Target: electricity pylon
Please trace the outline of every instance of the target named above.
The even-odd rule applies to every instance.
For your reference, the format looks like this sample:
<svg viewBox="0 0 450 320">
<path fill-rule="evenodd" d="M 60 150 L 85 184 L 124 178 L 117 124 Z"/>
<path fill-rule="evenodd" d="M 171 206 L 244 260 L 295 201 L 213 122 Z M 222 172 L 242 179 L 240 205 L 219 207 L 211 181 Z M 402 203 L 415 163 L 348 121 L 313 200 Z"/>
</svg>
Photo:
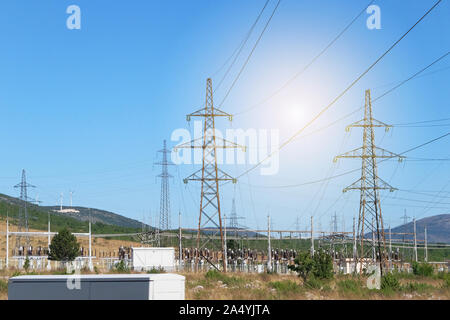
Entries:
<svg viewBox="0 0 450 320">
<path fill-rule="evenodd" d="M 167 155 L 172 152 L 166 148 L 166 139 L 163 142 L 163 149 L 158 151 L 158 152 L 162 153 L 162 161 L 154 163 L 156 165 L 160 165 L 162 168 L 162 172 L 157 177 L 161 178 L 161 183 L 160 206 L 160 217 L 159 226 L 160 230 L 166 230 L 170 229 L 171 225 L 170 220 L 170 199 L 169 178 L 173 177 L 168 173 L 168 166 L 174 164 L 169 161 Z"/>
<path fill-rule="evenodd" d="M 379 178 L 377 172 L 377 158 L 397 158 L 401 162 L 404 157 L 375 146 L 375 140 L 374 127 L 384 127 L 387 132 L 393 126 L 380 122 L 372 117 L 372 107 L 371 103 L 370 90 L 365 90 L 365 100 L 364 119 L 356 122 L 346 127 L 346 132 L 355 127 L 363 127 L 363 146 L 338 156 L 333 160 L 336 161 L 340 158 L 358 158 L 362 159 L 362 163 L 361 178 L 343 190 L 343 192 L 351 190 L 360 190 L 360 203 L 357 236 L 360 246 L 357 261 L 360 265 L 360 273 L 370 265 L 369 260 L 373 252 L 377 252 L 374 257 L 375 263 L 379 263 L 381 273 L 383 273 L 383 268 L 386 264 L 387 258 L 385 244 L 385 237 L 380 202 L 379 190 L 388 190 L 391 192 L 397 190 L 386 182 Z M 372 241 L 372 235 L 374 235 L 374 241 Z"/>
<path fill-rule="evenodd" d="M 228 223 L 229 228 L 236 230 L 237 229 L 241 226 L 238 221 L 240 219 L 244 219 L 244 217 L 238 216 L 237 213 L 236 209 L 235 198 L 233 198 L 232 201 L 232 206 L 229 219 L 229 225 Z"/>
<path fill-rule="evenodd" d="M 27 193 L 27 188 L 34 187 L 36 186 L 26 183 L 26 173 L 24 168 L 22 171 L 22 178 L 20 183 L 14 186 L 14 188 L 20 188 L 20 199 L 23 205 L 19 207 L 18 224 L 18 232 L 29 232 L 28 217 L 28 213 L 27 204 L 29 200 Z M 28 248 L 30 245 L 30 239 L 27 234 L 25 237 L 25 242 L 26 248 L 24 248 L 24 252 L 27 256 Z M 22 244 L 22 238 L 20 234 L 16 238 L 16 251 Z"/>
<path fill-rule="evenodd" d="M 203 136 L 186 143 L 176 146 L 174 150 L 181 148 L 202 149 L 203 154 L 202 161 L 202 168 L 183 180 L 185 184 L 189 181 L 201 181 L 201 187 L 200 210 L 199 217 L 197 239 L 197 250 L 196 263 L 197 265 L 203 249 L 215 238 L 220 237 L 220 249 L 225 257 L 224 248 L 224 242 L 219 190 L 219 182 L 224 181 L 230 181 L 235 184 L 237 180 L 218 168 L 217 161 L 217 149 L 234 148 L 242 148 L 245 152 L 245 147 L 239 145 L 216 136 L 215 127 L 215 117 L 227 117 L 230 122 L 233 116 L 214 107 L 212 84 L 212 80 L 208 77 L 206 85 L 206 96 L 205 107 L 186 116 L 188 122 L 193 117 L 200 117 L 204 119 L 203 128 Z M 208 229 L 204 234 L 203 240 L 201 236 L 202 229 Z M 223 263 L 224 270 L 226 273 L 226 263 Z M 205 258 L 208 262 L 212 264 L 212 262 Z"/>
</svg>

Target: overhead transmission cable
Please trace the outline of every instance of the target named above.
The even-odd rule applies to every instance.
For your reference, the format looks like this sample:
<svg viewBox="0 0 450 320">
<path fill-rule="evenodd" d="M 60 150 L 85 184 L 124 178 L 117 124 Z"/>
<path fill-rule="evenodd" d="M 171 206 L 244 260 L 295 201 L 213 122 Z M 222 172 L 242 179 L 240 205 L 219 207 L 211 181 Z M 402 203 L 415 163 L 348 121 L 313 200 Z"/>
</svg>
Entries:
<svg viewBox="0 0 450 320">
<path fill-rule="evenodd" d="M 344 29 L 329 43 L 308 63 L 299 71 L 287 81 L 279 88 L 269 96 L 249 108 L 235 114 L 235 115 L 239 115 L 248 112 L 272 99 L 274 97 L 287 87 L 296 79 L 301 75 L 317 60 L 345 33 L 351 26 L 366 10 L 375 0 L 371 0 L 369 4 L 364 7 L 364 9 L 359 12 L 357 16 L 354 17 L 350 23 L 346 25 Z"/>
<path fill-rule="evenodd" d="M 266 0 L 266 1 L 258 16 L 243 40 L 233 53 L 233 54 L 228 60 L 227 58 L 227 63 L 234 55 L 234 58 L 221 79 L 217 85 L 214 90 L 214 92 L 216 92 L 222 84 L 224 80 L 227 76 L 231 70 L 242 51 L 249 39 L 255 27 L 260 19 L 268 4 L 270 0 Z M 221 70 L 223 67 L 222 65 Z"/>
<path fill-rule="evenodd" d="M 426 13 L 393 44 L 363 72 L 348 86 L 310 121 L 287 140 L 276 150 L 270 153 L 269 155 L 249 169 L 237 177 L 238 178 L 257 168 L 265 161 L 271 157 L 277 152 L 278 152 L 291 142 L 308 127 L 313 123 L 329 109 L 343 96 L 361 79 L 376 65 L 403 39 L 434 9 L 442 0 L 438 0 Z"/>
<path fill-rule="evenodd" d="M 219 105 L 221 107 L 229 95 L 234 86 L 248 63 L 253 54 L 261 39 L 264 34 L 274 15 L 281 1 L 282 0 L 278 0 L 278 1 L 263 29 L 253 47 L 247 58 L 236 77 L 235 78 L 227 92 Z"/>
<path fill-rule="evenodd" d="M 359 168 L 352 170 L 323 179 L 296 184 L 279 186 L 259 186 L 253 185 L 253 187 L 266 188 L 290 188 L 319 183 L 328 180 L 334 179 L 355 172 L 362 170 Z M 390 159 L 410 152 L 444 138 L 450 135 L 450 132 L 433 139 L 419 145 L 411 148 L 396 155 L 388 158 L 383 159 L 377 163 L 380 163 L 386 161 Z"/>
</svg>

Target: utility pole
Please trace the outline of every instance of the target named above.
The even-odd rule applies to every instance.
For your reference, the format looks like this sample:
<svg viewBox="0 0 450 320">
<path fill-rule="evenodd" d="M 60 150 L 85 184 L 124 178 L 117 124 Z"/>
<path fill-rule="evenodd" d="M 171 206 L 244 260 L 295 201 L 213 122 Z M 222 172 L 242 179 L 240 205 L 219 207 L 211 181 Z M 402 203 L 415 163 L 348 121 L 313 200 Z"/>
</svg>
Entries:
<svg viewBox="0 0 450 320">
<path fill-rule="evenodd" d="M 311 216 L 311 234 L 310 232 L 311 238 L 311 255 L 313 258 L 314 254 L 314 242 L 313 227 L 313 216 Z"/>
<path fill-rule="evenodd" d="M 389 270 L 391 270 L 392 258 L 392 238 L 391 227 L 389 224 Z"/>
<path fill-rule="evenodd" d="M 245 152 L 245 147 L 239 145 L 216 136 L 215 127 L 215 121 L 216 117 L 225 117 L 232 121 L 232 115 L 218 109 L 214 107 L 213 97 L 212 80 L 208 78 L 206 84 L 206 96 L 205 107 L 186 116 L 188 122 L 193 117 L 199 117 L 203 118 L 203 136 L 190 142 L 178 145 L 173 149 L 176 151 L 181 148 L 198 149 L 202 149 L 202 168 L 183 180 L 185 184 L 189 181 L 201 181 L 201 189 L 199 217 L 197 239 L 197 248 L 196 265 L 198 265 L 199 257 L 203 248 L 208 244 L 214 244 L 213 240 L 216 236 L 220 236 L 220 248 L 223 253 L 224 247 L 222 216 L 220 203 L 219 182 L 224 181 L 230 181 L 235 184 L 237 180 L 218 168 L 217 155 L 217 149 L 234 148 L 242 148 Z M 201 242 L 201 234 L 203 228 L 208 228 L 214 230 L 204 234 L 203 240 Z M 211 262 L 206 259 L 211 265 Z"/>
<path fill-rule="evenodd" d="M 366 90 L 365 95 L 365 101 L 364 118 L 346 127 L 347 132 L 354 127 L 363 127 L 363 146 L 338 156 L 333 160 L 336 161 L 340 158 L 358 158 L 362 160 L 361 178 L 343 190 L 345 192 L 352 190 L 360 190 L 360 202 L 357 234 L 360 242 L 360 253 L 359 257 L 361 265 L 360 272 L 368 267 L 366 259 L 374 249 L 373 244 L 377 247 L 380 270 L 383 275 L 383 266 L 386 262 L 385 237 L 380 202 L 379 190 L 386 190 L 393 191 L 397 190 L 378 177 L 376 158 L 383 158 L 387 159 L 394 158 L 398 158 L 400 162 L 404 157 L 375 146 L 375 138 L 374 127 L 384 127 L 387 132 L 392 126 L 388 125 L 377 120 L 372 117 L 372 110 L 370 90 Z M 370 242 L 366 240 L 367 234 L 374 233 L 376 236 L 376 241 Z M 372 223 L 373 218 L 374 224 Z"/>
<path fill-rule="evenodd" d="M 89 268 L 91 272 L 93 270 L 92 257 L 92 234 L 91 225 L 91 221 L 89 221 Z"/>
<path fill-rule="evenodd" d="M 92 238 L 91 221 L 92 221 L 91 216 L 91 210 L 89 207 L 89 268 L 91 272 L 93 270 L 92 257 Z"/>
<path fill-rule="evenodd" d="M 51 237 L 50 234 L 51 230 L 50 213 L 48 213 L 48 246 L 47 263 L 47 267 L 46 267 L 49 272 L 51 269 L 51 263 L 49 258 L 48 260 L 48 258 L 50 254 Z"/>
<path fill-rule="evenodd" d="M 270 273 L 272 270 L 271 252 L 271 241 L 270 224 L 270 215 L 268 215 L 268 268 L 267 268 Z"/>
<path fill-rule="evenodd" d="M 357 243 L 355 229 L 355 217 L 353 217 L 353 255 L 354 269 L 354 273 L 356 273 L 357 265 Z"/>
<path fill-rule="evenodd" d="M 6 267 L 8 270 L 9 262 L 9 212 L 7 211 L 6 228 L 6 259 L 5 264 L 6 262 Z"/>
<path fill-rule="evenodd" d="M 417 246 L 416 229 L 416 220 L 414 217 L 413 221 L 414 225 L 414 247 L 415 261 L 418 262 Z"/>
<path fill-rule="evenodd" d="M 50 231 L 51 233 L 50 228 L 50 213 L 48 213 L 48 250 L 50 253 L 50 246 L 51 242 Z"/>
<path fill-rule="evenodd" d="M 182 263 L 182 236 L 181 219 L 181 213 L 179 210 L 179 267 L 181 267 Z"/>
<path fill-rule="evenodd" d="M 427 242 L 427 230 L 426 226 L 424 231 L 425 241 L 425 262 L 428 262 L 428 257 Z"/>
<path fill-rule="evenodd" d="M 223 251 L 224 257 L 224 272 L 227 272 L 227 261 L 228 263 L 227 256 L 227 235 L 226 218 L 226 213 L 224 216 L 224 253 Z"/>
</svg>

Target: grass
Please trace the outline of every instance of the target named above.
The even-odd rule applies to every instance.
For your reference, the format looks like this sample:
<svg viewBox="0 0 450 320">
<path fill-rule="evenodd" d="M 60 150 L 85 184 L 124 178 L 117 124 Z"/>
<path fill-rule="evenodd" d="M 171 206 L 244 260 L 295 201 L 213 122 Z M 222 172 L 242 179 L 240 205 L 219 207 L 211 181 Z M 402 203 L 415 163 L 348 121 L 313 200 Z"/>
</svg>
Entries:
<svg viewBox="0 0 450 320">
<path fill-rule="evenodd" d="M 275 289 L 279 299 L 287 298 L 293 294 L 299 293 L 301 292 L 303 288 L 297 283 L 291 280 L 282 280 L 280 281 L 273 281 L 268 283 L 268 287 Z"/>
<path fill-rule="evenodd" d="M 206 273 L 185 273 L 186 279 L 186 299 L 205 300 L 213 299 L 217 300 L 240 299 L 255 300 L 290 299 L 294 300 L 315 299 L 421 299 L 450 299 L 450 282 L 447 283 L 446 276 L 442 279 L 424 278 L 419 278 L 403 283 L 392 277 L 385 281 L 385 288 L 381 290 L 369 290 L 366 285 L 367 277 L 361 276 L 339 275 L 333 279 L 327 281 L 311 279 L 304 283 L 295 275 L 268 274 L 250 274 L 242 273 L 224 274 L 214 270 Z"/>
<path fill-rule="evenodd" d="M 398 287 L 395 281 L 384 290 L 369 290 L 366 286 L 366 276 L 337 275 L 334 279 L 325 281 L 314 279 L 304 283 L 296 275 L 232 273 L 224 274 L 213 269 L 205 273 L 184 273 L 186 280 L 186 299 L 203 300 L 213 299 L 218 300 L 272 300 L 289 299 L 293 300 L 320 299 L 332 300 L 343 299 L 436 299 L 450 300 L 450 276 L 446 275 L 440 275 L 436 278 L 430 277 L 416 277 L 412 279 L 400 279 Z M 6 271 L 2 269 L 2 275 L 5 279 L 0 279 L 0 299 L 7 299 L 7 278 L 14 275 L 23 274 L 13 270 Z M 40 274 L 56 274 L 56 272 L 41 272 Z M 397 274 L 394 278 L 398 281 Z"/>
<path fill-rule="evenodd" d="M 162 267 L 157 267 L 159 268 L 151 267 L 153 268 L 146 272 L 149 274 L 153 274 L 166 273 L 165 269 Z"/>
</svg>

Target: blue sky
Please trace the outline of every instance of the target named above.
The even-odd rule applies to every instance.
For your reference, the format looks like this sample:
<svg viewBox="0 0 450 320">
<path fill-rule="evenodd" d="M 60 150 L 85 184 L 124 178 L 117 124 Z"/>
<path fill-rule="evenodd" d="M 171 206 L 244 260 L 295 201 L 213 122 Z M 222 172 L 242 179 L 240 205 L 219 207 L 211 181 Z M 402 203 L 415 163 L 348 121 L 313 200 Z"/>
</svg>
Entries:
<svg viewBox="0 0 450 320">
<path fill-rule="evenodd" d="M 213 77 L 213 85 L 219 82 L 225 69 L 221 67 L 245 36 L 265 1 L 205 1 L 128 1 L 44 0 L 40 1 L 4 0 L 0 6 L 0 106 L 3 111 L 0 129 L 3 145 L 0 160 L 0 192 L 17 196 L 18 192 L 12 186 L 20 181 L 21 169 L 26 169 L 29 182 L 38 187 L 30 191 L 30 197 L 38 196 L 44 205 L 55 205 L 63 191 L 65 205 L 69 204 L 69 191 L 74 190 L 74 205 L 105 209 L 148 222 L 158 216 L 160 184 L 158 180 L 157 151 L 176 128 L 189 128 L 185 115 L 198 109 L 204 101 L 206 77 Z M 318 183 L 294 188 L 267 188 L 323 179 L 328 175 L 334 155 L 361 146 L 363 133 L 357 129 L 348 134 L 344 129 L 347 124 L 362 118 L 361 112 L 319 132 L 294 141 L 280 152 L 280 171 L 274 176 L 261 176 L 258 169 L 241 178 L 237 186 L 227 185 L 222 188 L 222 210 L 229 213 L 234 196 L 238 213 L 249 227 L 264 227 L 269 211 L 275 228 L 293 228 L 297 215 L 304 229 L 312 214 L 322 229 L 330 229 L 331 215 L 335 212 L 348 230 L 359 205 L 359 193 L 341 194 L 343 188 L 359 178 L 359 173 L 347 175 L 324 184 Z M 381 1 L 374 1 L 381 9 L 381 30 L 369 30 L 366 25 L 367 14 L 363 14 L 339 40 L 299 78 L 267 103 L 234 118 L 232 128 L 279 129 L 281 142 L 285 140 L 320 111 L 422 16 L 436 1 Z M 223 110 L 235 114 L 264 99 L 300 70 L 350 22 L 369 1 L 311 1 L 283 0 L 247 66 L 223 106 Z M 443 1 L 371 71 L 326 113 L 304 133 L 313 132 L 359 107 L 363 103 L 365 89 L 371 88 L 374 98 L 450 50 L 450 3 Z M 399 164 L 390 161 L 379 165 L 379 176 L 401 190 L 411 190 L 422 194 L 398 192 L 383 195 L 382 211 L 386 222 L 394 226 L 400 224 L 403 213 L 419 218 L 440 213 L 449 213 L 450 181 L 449 161 L 412 161 Z M 374 117 L 384 122 L 395 124 L 449 118 L 449 56 L 425 73 L 374 103 Z M 173 221 L 177 221 L 177 212 L 182 211 L 184 226 L 195 226 L 198 218 L 199 184 L 183 185 L 179 180 L 199 168 L 190 164 L 171 168 L 171 201 Z M 448 132 L 450 120 L 433 127 L 399 127 L 384 135 L 383 129 L 376 132 L 379 146 L 394 152 L 401 152 Z M 242 54 L 215 96 L 216 102 L 221 101 L 255 42 L 276 3 L 271 0 Z M 449 158 L 449 142 L 448 137 L 406 156 L 428 158 Z M 81 30 L 68 30 L 66 9 L 71 3 L 81 7 Z M 342 160 L 332 172 L 336 174 L 360 167 L 358 160 Z M 245 166 L 223 166 L 230 174 L 237 175 L 245 170 Z M 224 130 L 231 125 L 222 119 L 216 126 Z"/>
</svg>

